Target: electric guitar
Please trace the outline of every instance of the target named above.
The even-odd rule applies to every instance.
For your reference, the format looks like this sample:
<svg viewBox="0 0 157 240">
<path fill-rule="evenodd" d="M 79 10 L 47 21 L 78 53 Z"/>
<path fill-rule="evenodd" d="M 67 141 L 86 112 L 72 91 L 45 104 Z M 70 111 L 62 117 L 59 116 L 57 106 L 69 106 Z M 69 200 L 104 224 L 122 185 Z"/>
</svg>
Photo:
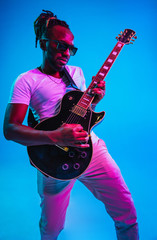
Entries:
<svg viewBox="0 0 157 240">
<path fill-rule="evenodd" d="M 71 91 L 65 94 L 62 100 L 60 108 L 60 112 L 56 115 L 41 122 L 34 127 L 38 130 L 52 131 L 60 127 L 64 123 L 72 123 L 81 124 L 86 132 L 87 131 L 90 136 L 90 132 L 93 127 L 100 122 L 104 118 L 105 112 L 103 111 L 96 114 L 90 107 L 94 97 L 91 93 L 93 88 L 96 87 L 100 80 L 104 80 L 111 67 L 125 44 L 134 43 L 130 40 L 135 41 L 136 37 L 134 31 L 130 29 L 126 29 L 122 32 L 116 38 L 118 41 L 106 60 L 98 72 L 85 92 L 78 90 Z M 91 160 L 92 156 L 92 144 L 91 137 L 89 137 L 88 143 L 90 147 L 86 148 L 69 147 L 69 146 L 64 147 L 57 145 L 47 145 L 31 146 L 27 147 L 27 149 L 31 164 L 33 165 L 40 171 L 45 175 L 57 179 L 64 180 L 68 180 L 76 178 L 82 174 L 87 168 Z"/>
</svg>

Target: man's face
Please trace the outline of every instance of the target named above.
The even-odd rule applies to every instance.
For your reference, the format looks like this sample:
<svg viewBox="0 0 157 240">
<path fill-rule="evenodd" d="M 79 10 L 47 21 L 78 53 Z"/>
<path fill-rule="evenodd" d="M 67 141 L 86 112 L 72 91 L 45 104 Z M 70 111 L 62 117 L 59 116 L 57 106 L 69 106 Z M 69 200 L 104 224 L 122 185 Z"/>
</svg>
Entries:
<svg viewBox="0 0 157 240">
<path fill-rule="evenodd" d="M 45 61 L 46 61 L 50 68 L 51 68 L 56 71 L 61 71 L 70 59 L 70 54 L 69 49 L 64 50 L 66 51 L 61 51 L 58 49 L 57 48 L 57 43 L 54 41 L 50 41 L 52 40 L 56 40 L 66 44 L 73 45 L 74 36 L 73 35 L 70 30 L 62 26 L 58 25 L 54 26 L 49 30 L 47 38 L 51 40 L 46 41 L 46 42 Z"/>
</svg>

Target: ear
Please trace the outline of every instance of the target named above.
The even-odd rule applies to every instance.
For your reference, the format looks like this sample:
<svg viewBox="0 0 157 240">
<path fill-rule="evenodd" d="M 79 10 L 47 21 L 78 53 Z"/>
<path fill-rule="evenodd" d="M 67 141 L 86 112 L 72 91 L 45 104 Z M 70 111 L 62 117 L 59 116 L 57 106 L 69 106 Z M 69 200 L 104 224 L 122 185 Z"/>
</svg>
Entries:
<svg viewBox="0 0 157 240">
<path fill-rule="evenodd" d="M 39 40 L 40 48 L 44 51 L 46 51 L 47 47 L 46 49 L 46 41 L 42 39 Z"/>
</svg>

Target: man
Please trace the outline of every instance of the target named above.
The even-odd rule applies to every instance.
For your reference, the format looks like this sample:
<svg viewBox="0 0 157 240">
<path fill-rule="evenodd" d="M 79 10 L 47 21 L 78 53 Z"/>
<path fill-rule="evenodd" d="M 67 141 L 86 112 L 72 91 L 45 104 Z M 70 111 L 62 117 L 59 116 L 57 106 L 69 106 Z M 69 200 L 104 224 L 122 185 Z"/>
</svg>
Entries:
<svg viewBox="0 0 157 240">
<path fill-rule="evenodd" d="M 88 134 L 80 124 L 64 124 L 56 130 L 48 131 L 36 130 L 28 126 L 22 125 L 29 105 L 33 113 L 35 120 L 39 122 L 44 119 L 51 117 L 59 112 L 59 108 L 60 102 L 65 93 L 74 87 L 68 82 L 64 73 L 64 67 L 68 71 L 77 87 L 83 91 L 85 90 L 85 81 L 81 68 L 66 65 L 71 55 L 75 54 L 77 50 L 74 46 L 74 37 L 68 26 L 65 22 L 60 20 L 50 11 L 43 11 L 34 23 L 36 38 L 36 46 L 38 39 L 43 53 L 43 60 L 41 66 L 20 75 L 14 84 L 10 99 L 6 111 L 4 125 L 4 134 L 7 139 L 28 146 L 48 144 L 51 145 L 70 146 L 82 148 L 89 147 L 88 142 Z M 92 132 L 93 152 L 91 163 L 87 169 L 78 179 L 93 193 L 95 197 L 103 202 L 109 215 L 111 216 L 115 223 L 117 239 L 122 240 L 135 240 L 139 239 L 136 212 L 131 195 L 125 183 L 118 167 L 107 151 L 105 143 Z M 64 226 L 66 211 L 69 203 L 70 193 L 76 179 L 65 181 L 45 176 L 38 170 L 38 189 L 41 200 L 41 210 L 42 210 L 40 222 L 41 240 L 56 240 Z M 93 90 L 95 97 L 92 103 L 93 108 L 101 100 L 105 92 L 105 84 L 102 80 Z"/>
</svg>

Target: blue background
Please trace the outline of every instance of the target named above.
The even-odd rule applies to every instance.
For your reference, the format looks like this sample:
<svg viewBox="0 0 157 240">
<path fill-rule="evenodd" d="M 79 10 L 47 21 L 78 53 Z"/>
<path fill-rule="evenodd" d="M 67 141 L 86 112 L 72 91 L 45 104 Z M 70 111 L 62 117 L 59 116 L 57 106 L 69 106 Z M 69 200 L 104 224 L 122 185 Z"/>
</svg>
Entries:
<svg viewBox="0 0 157 240">
<path fill-rule="evenodd" d="M 71 58 L 69 64 L 79 66 L 83 69 L 88 86 L 91 81 L 91 77 L 95 75 L 117 42 L 115 37 L 126 28 L 130 28 L 136 31 L 138 37 L 133 45 L 126 45 L 123 49 L 106 78 L 106 95 L 97 108 L 97 111 L 106 110 L 105 120 L 95 128 L 95 132 L 105 140 L 109 151 L 118 164 L 131 191 L 137 209 L 141 240 L 157 240 L 157 231 L 156 222 L 157 210 L 156 206 L 157 200 L 157 153 L 156 138 L 157 128 L 156 124 L 157 120 L 157 91 L 156 64 L 157 12 L 157 0 L 108 1 L 96 0 L 98 1 L 84 0 L 75 1 L 70 0 L 64 1 L 41 0 L 29 1 L 7 0 L 1 2 L 0 24 L 1 34 L 0 40 L 1 46 L 1 90 L 0 98 L 1 103 L 0 120 L 1 157 L 0 178 L 1 187 L 0 206 L 0 239 L 5 240 L 15 239 L 20 240 L 39 240 L 38 222 L 40 214 L 39 199 L 36 188 L 36 170 L 30 166 L 25 147 L 5 140 L 2 131 L 3 119 L 12 83 L 19 74 L 40 65 L 42 58 L 41 49 L 35 49 L 35 38 L 33 30 L 33 22 L 40 13 L 42 9 L 51 10 L 61 19 L 66 20 L 75 36 L 75 45 L 80 49 L 75 57 Z M 71 196 L 71 200 L 67 215 L 65 229 L 61 234 L 58 240 L 88 240 L 103 239 L 112 240 L 116 239 L 113 222 L 106 213 L 103 204 L 97 201 L 87 189 L 79 183 L 76 183 Z"/>
</svg>

